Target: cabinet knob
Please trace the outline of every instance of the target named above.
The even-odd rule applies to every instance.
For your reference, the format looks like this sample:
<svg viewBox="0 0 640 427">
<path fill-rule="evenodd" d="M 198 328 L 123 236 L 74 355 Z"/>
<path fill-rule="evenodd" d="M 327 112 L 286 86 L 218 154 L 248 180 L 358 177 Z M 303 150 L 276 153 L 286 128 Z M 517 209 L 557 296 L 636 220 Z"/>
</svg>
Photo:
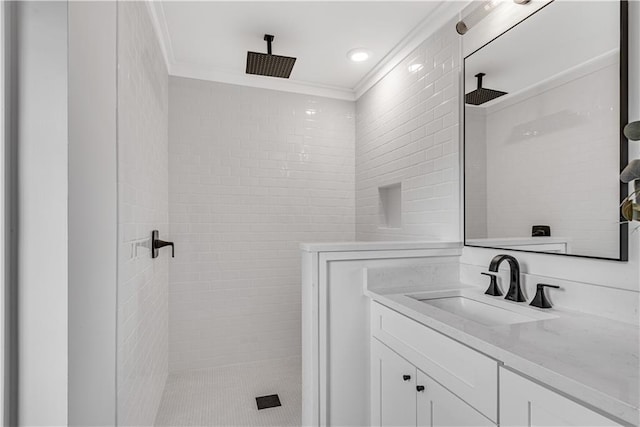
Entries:
<svg viewBox="0 0 640 427">
<path fill-rule="evenodd" d="M 412 378 L 411 377 L 410 375 L 403 375 L 403 381 L 408 381 Z"/>
<path fill-rule="evenodd" d="M 419 392 L 424 392 L 425 388 L 425 386 L 419 385 L 417 387 L 416 385 L 416 390 Z"/>
</svg>

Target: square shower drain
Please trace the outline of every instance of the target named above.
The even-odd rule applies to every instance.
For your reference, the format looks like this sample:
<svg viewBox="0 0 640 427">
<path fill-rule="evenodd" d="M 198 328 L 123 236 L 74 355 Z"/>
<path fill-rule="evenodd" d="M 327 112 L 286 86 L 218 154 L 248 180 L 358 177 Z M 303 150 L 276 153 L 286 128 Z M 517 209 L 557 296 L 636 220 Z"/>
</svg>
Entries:
<svg viewBox="0 0 640 427">
<path fill-rule="evenodd" d="M 274 394 L 272 395 L 263 396 L 259 397 L 256 397 L 257 406 L 259 410 L 282 406 L 278 395 Z"/>
</svg>

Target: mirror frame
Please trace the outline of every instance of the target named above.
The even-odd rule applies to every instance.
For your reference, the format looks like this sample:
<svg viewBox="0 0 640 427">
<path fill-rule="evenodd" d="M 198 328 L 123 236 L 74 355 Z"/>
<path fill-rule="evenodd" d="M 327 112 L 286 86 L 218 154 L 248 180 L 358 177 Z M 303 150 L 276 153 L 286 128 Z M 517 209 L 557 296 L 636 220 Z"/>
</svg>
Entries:
<svg viewBox="0 0 640 427">
<path fill-rule="evenodd" d="M 628 242 L 629 238 L 628 231 L 628 225 L 619 208 L 619 254 L 618 258 L 603 257 L 574 254 L 565 254 L 549 252 L 474 245 L 466 243 L 466 217 L 467 213 L 466 206 L 466 126 L 465 113 L 466 107 L 465 96 L 466 92 L 465 83 L 465 63 L 469 57 L 532 17 L 555 2 L 551 1 L 504 31 L 464 57 L 462 67 L 462 91 L 461 96 L 462 106 L 462 142 L 461 146 L 462 152 L 462 187 L 463 197 L 462 201 L 463 207 L 463 245 L 467 247 L 551 255 L 625 262 L 628 261 Z M 620 78 L 619 109 L 620 113 L 619 122 L 619 132 L 620 158 L 619 173 L 628 163 L 628 141 L 623 133 L 623 129 L 628 120 L 628 0 L 620 0 L 620 45 L 619 61 L 620 65 L 619 74 Z M 628 194 L 628 185 L 620 182 L 620 203 Z"/>
</svg>

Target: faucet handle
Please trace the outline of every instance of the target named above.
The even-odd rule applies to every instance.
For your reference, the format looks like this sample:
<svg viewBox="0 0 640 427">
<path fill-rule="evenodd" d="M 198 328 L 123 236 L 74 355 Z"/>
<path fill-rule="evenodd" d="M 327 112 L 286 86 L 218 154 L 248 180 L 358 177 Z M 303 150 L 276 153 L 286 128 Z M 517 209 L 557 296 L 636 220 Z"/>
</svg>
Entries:
<svg viewBox="0 0 640 427">
<path fill-rule="evenodd" d="M 486 272 L 481 272 L 482 275 L 485 275 L 490 277 L 490 284 L 486 291 L 485 290 L 485 294 L 493 296 L 502 296 L 502 293 L 499 288 L 497 284 L 497 275 L 496 273 Z"/>
<path fill-rule="evenodd" d="M 544 289 L 546 287 L 559 289 L 561 286 L 538 283 L 537 288 L 536 294 L 530 304 L 532 306 L 544 309 L 552 308 L 551 304 L 548 300 L 545 294 Z"/>
</svg>

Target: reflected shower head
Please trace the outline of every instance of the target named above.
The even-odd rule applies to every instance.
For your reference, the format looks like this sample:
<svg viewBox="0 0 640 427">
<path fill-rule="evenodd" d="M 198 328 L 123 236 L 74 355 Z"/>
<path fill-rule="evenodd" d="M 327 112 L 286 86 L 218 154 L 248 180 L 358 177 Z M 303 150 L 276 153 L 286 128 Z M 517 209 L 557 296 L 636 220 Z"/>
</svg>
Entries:
<svg viewBox="0 0 640 427">
<path fill-rule="evenodd" d="M 268 50 L 268 54 L 247 51 L 246 73 L 265 76 L 283 78 L 289 78 L 293 67 L 297 58 L 275 55 L 272 54 L 272 48 L 271 44 L 274 39 L 273 35 L 265 34 L 264 39 L 267 43 Z"/>
<path fill-rule="evenodd" d="M 473 105 L 480 105 L 502 96 L 508 93 L 491 89 L 487 89 L 482 87 L 482 80 L 486 73 L 479 73 L 475 75 L 478 82 L 476 90 L 470 92 L 465 95 L 465 103 Z"/>
</svg>

